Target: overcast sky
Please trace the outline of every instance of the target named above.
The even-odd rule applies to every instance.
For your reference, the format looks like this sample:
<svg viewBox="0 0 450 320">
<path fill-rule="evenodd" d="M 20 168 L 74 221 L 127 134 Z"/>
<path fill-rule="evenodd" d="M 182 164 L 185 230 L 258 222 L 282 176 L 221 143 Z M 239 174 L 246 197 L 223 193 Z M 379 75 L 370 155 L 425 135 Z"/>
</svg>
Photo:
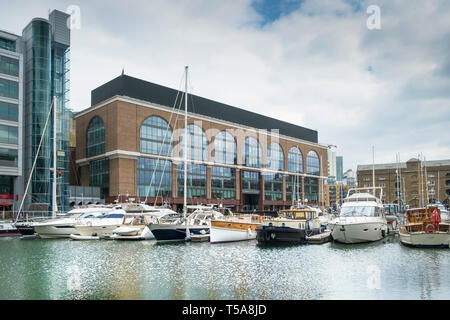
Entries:
<svg viewBox="0 0 450 320">
<path fill-rule="evenodd" d="M 18 34 L 33 17 L 47 17 L 50 9 L 65 11 L 71 4 L 80 7 L 81 28 L 72 30 L 71 59 L 71 107 L 77 111 L 89 107 L 91 90 L 120 75 L 123 67 L 127 75 L 179 89 L 185 65 L 190 65 L 191 92 L 198 95 L 319 131 L 319 142 L 338 146 L 337 155 L 344 155 L 344 170 L 372 162 L 372 146 L 375 146 L 375 162 L 395 162 L 395 154 L 399 151 L 403 162 L 421 152 L 429 160 L 450 159 L 450 1 L 418 0 L 394 1 L 319 0 L 313 1 L 221 0 L 71 1 L 13 1 L 1 0 L 3 9 L 0 13 L 0 28 Z M 373 3 L 380 8 L 381 29 L 368 30 L 367 20 L 372 14 L 365 11 Z"/>
</svg>

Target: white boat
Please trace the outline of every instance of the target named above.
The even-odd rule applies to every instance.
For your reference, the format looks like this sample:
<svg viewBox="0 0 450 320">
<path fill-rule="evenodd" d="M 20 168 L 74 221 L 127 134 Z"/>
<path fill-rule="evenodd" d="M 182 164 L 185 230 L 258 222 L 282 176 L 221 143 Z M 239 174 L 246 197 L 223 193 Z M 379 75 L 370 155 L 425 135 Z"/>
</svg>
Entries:
<svg viewBox="0 0 450 320">
<path fill-rule="evenodd" d="M 12 222 L 4 221 L 0 221 L 0 237 L 10 237 L 21 236 L 21 235 L 20 231 L 16 228 Z"/>
<path fill-rule="evenodd" d="M 116 229 L 122 225 L 126 212 L 122 207 L 115 207 L 115 210 L 104 216 L 100 218 L 96 219 L 91 219 L 81 220 L 75 225 L 76 233 L 82 236 L 97 236 L 102 237 L 107 234 L 112 234 L 112 231 Z"/>
<path fill-rule="evenodd" d="M 381 200 L 382 196 L 382 188 L 376 187 L 372 190 L 380 189 L 380 199 L 374 195 L 366 192 L 358 192 L 369 190 L 366 188 L 358 188 L 350 189 L 346 198 L 345 198 L 338 217 L 334 219 L 328 224 L 333 240 L 342 243 L 360 243 L 376 241 L 383 239 L 387 234 L 387 222 L 384 214 L 383 205 Z M 355 193 L 351 194 L 352 190 Z"/>
<path fill-rule="evenodd" d="M 261 225 L 261 223 L 264 217 L 256 215 L 250 215 L 246 216 L 225 216 L 219 219 L 211 220 L 210 231 L 210 243 L 217 243 L 252 240 L 256 238 L 257 233 L 256 228 Z"/>
<path fill-rule="evenodd" d="M 80 224 L 83 222 L 92 221 L 108 214 L 112 212 L 114 208 L 103 207 L 99 207 L 78 208 L 69 211 L 65 217 L 50 219 L 45 221 L 31 224 L 40 238 L 46 239 L 57 238 L 69 238 L 71 234 L 79 234 L 74 225 Z"/>
</svg>

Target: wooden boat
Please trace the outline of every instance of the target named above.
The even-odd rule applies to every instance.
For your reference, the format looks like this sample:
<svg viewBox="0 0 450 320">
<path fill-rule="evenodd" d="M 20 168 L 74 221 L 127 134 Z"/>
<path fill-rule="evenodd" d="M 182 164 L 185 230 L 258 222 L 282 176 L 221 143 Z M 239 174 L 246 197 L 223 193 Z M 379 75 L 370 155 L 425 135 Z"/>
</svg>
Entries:
<svg viewBox="0 0 450 320">
<path fill-rule="evenodd" d="M 259 244 L 281 244 L 285 243 L 296 244 L 303 244 L 307 243 L 306 237 L 316 235 L 321 233 L 325 230 L 321 226 L 316 211 L 306 206 L 298 206 L 290 209 L 281 211 L 282 216 L 264 220 L 261 225 L 256 229 L 257 233 L 257 237 L 256 238 Z"/>
<path fill-rule="evenodd" d="M 210 243 L 216 243 L 242 241 L 256 239 L 256 230 L 261 224 L 264 218 L 263 216 L 255 215 L 234 215 L 230 216 L 225 216 L 219 219 L 211 220 L 210 233 Z"/>
<path fill-rule="evenodd" d="M 400 226 L 399 234 L 401 243 L 406 246 L 419 247 L 437 247 L 450 248 L 450 232 L 449 230 L 450 222 L 439 222 L 440 214 L 438 207 L 434 206 L 429 206 L 426 208 L 416 208 L 407 210 L 405 216 L 406 222 Z"/>
</svg>

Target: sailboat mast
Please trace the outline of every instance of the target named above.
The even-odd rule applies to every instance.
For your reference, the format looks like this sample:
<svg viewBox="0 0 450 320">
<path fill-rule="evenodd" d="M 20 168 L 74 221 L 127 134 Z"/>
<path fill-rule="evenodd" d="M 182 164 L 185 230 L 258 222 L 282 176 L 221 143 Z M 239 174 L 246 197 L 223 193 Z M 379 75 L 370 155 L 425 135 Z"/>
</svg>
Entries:
<svg viewBox="0 0 450 320">
<path fill-rule="evenodd" d="M 52 217 L 54 218 L 56 217 L 57 207 L 57 192 L 56 187 L 57 185 L 56 181 L 57 177 L 57 160 L 56 155 L 57 157 L 56 148 L 56 98 L 54 95 L 53 100 L 53 175 L 52 196 Z"/>
<path fill-rule="evenodd" d="M 187 149 L 188 145 L 187 143 L 188 135 L 187 131 L 188 103 L 188 66 L 186 66 L 185 69 L 185 120 L 184 141 L 184 195 L 183 212 L 186 218 L 187 208 L 187 154 L 188 150 Z"/>
<path fill-rule="evenodd" d="M 372 170 L 373 178 L 373 195 L 376 196 L 375 183 L 375 168 L 374 153 L 374 145 L 373 147 L 373 166 Z"/>
</svg>

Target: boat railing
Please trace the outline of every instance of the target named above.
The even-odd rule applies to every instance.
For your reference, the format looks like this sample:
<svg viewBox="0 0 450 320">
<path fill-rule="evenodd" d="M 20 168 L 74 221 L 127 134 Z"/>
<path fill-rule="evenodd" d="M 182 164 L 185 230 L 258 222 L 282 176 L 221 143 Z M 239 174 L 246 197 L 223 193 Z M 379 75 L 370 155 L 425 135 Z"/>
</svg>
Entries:
<svg viewBox="0 0 450 320">
<path fill-rule="evenodd" d="M 5 211 L 7 212 L 0 213 L 0 217 L 1 216 L 3 220 L 10 220 L 14 221 L 23 222 L 32 222 L 52 219 L 53 218 L 51 214 L 51 212 L 47 211 L 35 211 L 25 212 L 21 211 L 20 213 L 17 211 Z M 60 215 L 58 215 L 54 218 L 60 218 Z"/>
<path fill-rule="evenodd" d="M 346 199 L 347 198 L 351 195 L 356 193 L 360 193 L 360 191 L 367 191 L 365 192 L 372 190 L 376 196 L 376 190 L 380 190 L 380 194 L 379 199 L 382 200 L 383 194 L 383 187 L 363 187 L 361 188 L 350 188 L 348 191 L 347 195 Z"/>
</svg>

